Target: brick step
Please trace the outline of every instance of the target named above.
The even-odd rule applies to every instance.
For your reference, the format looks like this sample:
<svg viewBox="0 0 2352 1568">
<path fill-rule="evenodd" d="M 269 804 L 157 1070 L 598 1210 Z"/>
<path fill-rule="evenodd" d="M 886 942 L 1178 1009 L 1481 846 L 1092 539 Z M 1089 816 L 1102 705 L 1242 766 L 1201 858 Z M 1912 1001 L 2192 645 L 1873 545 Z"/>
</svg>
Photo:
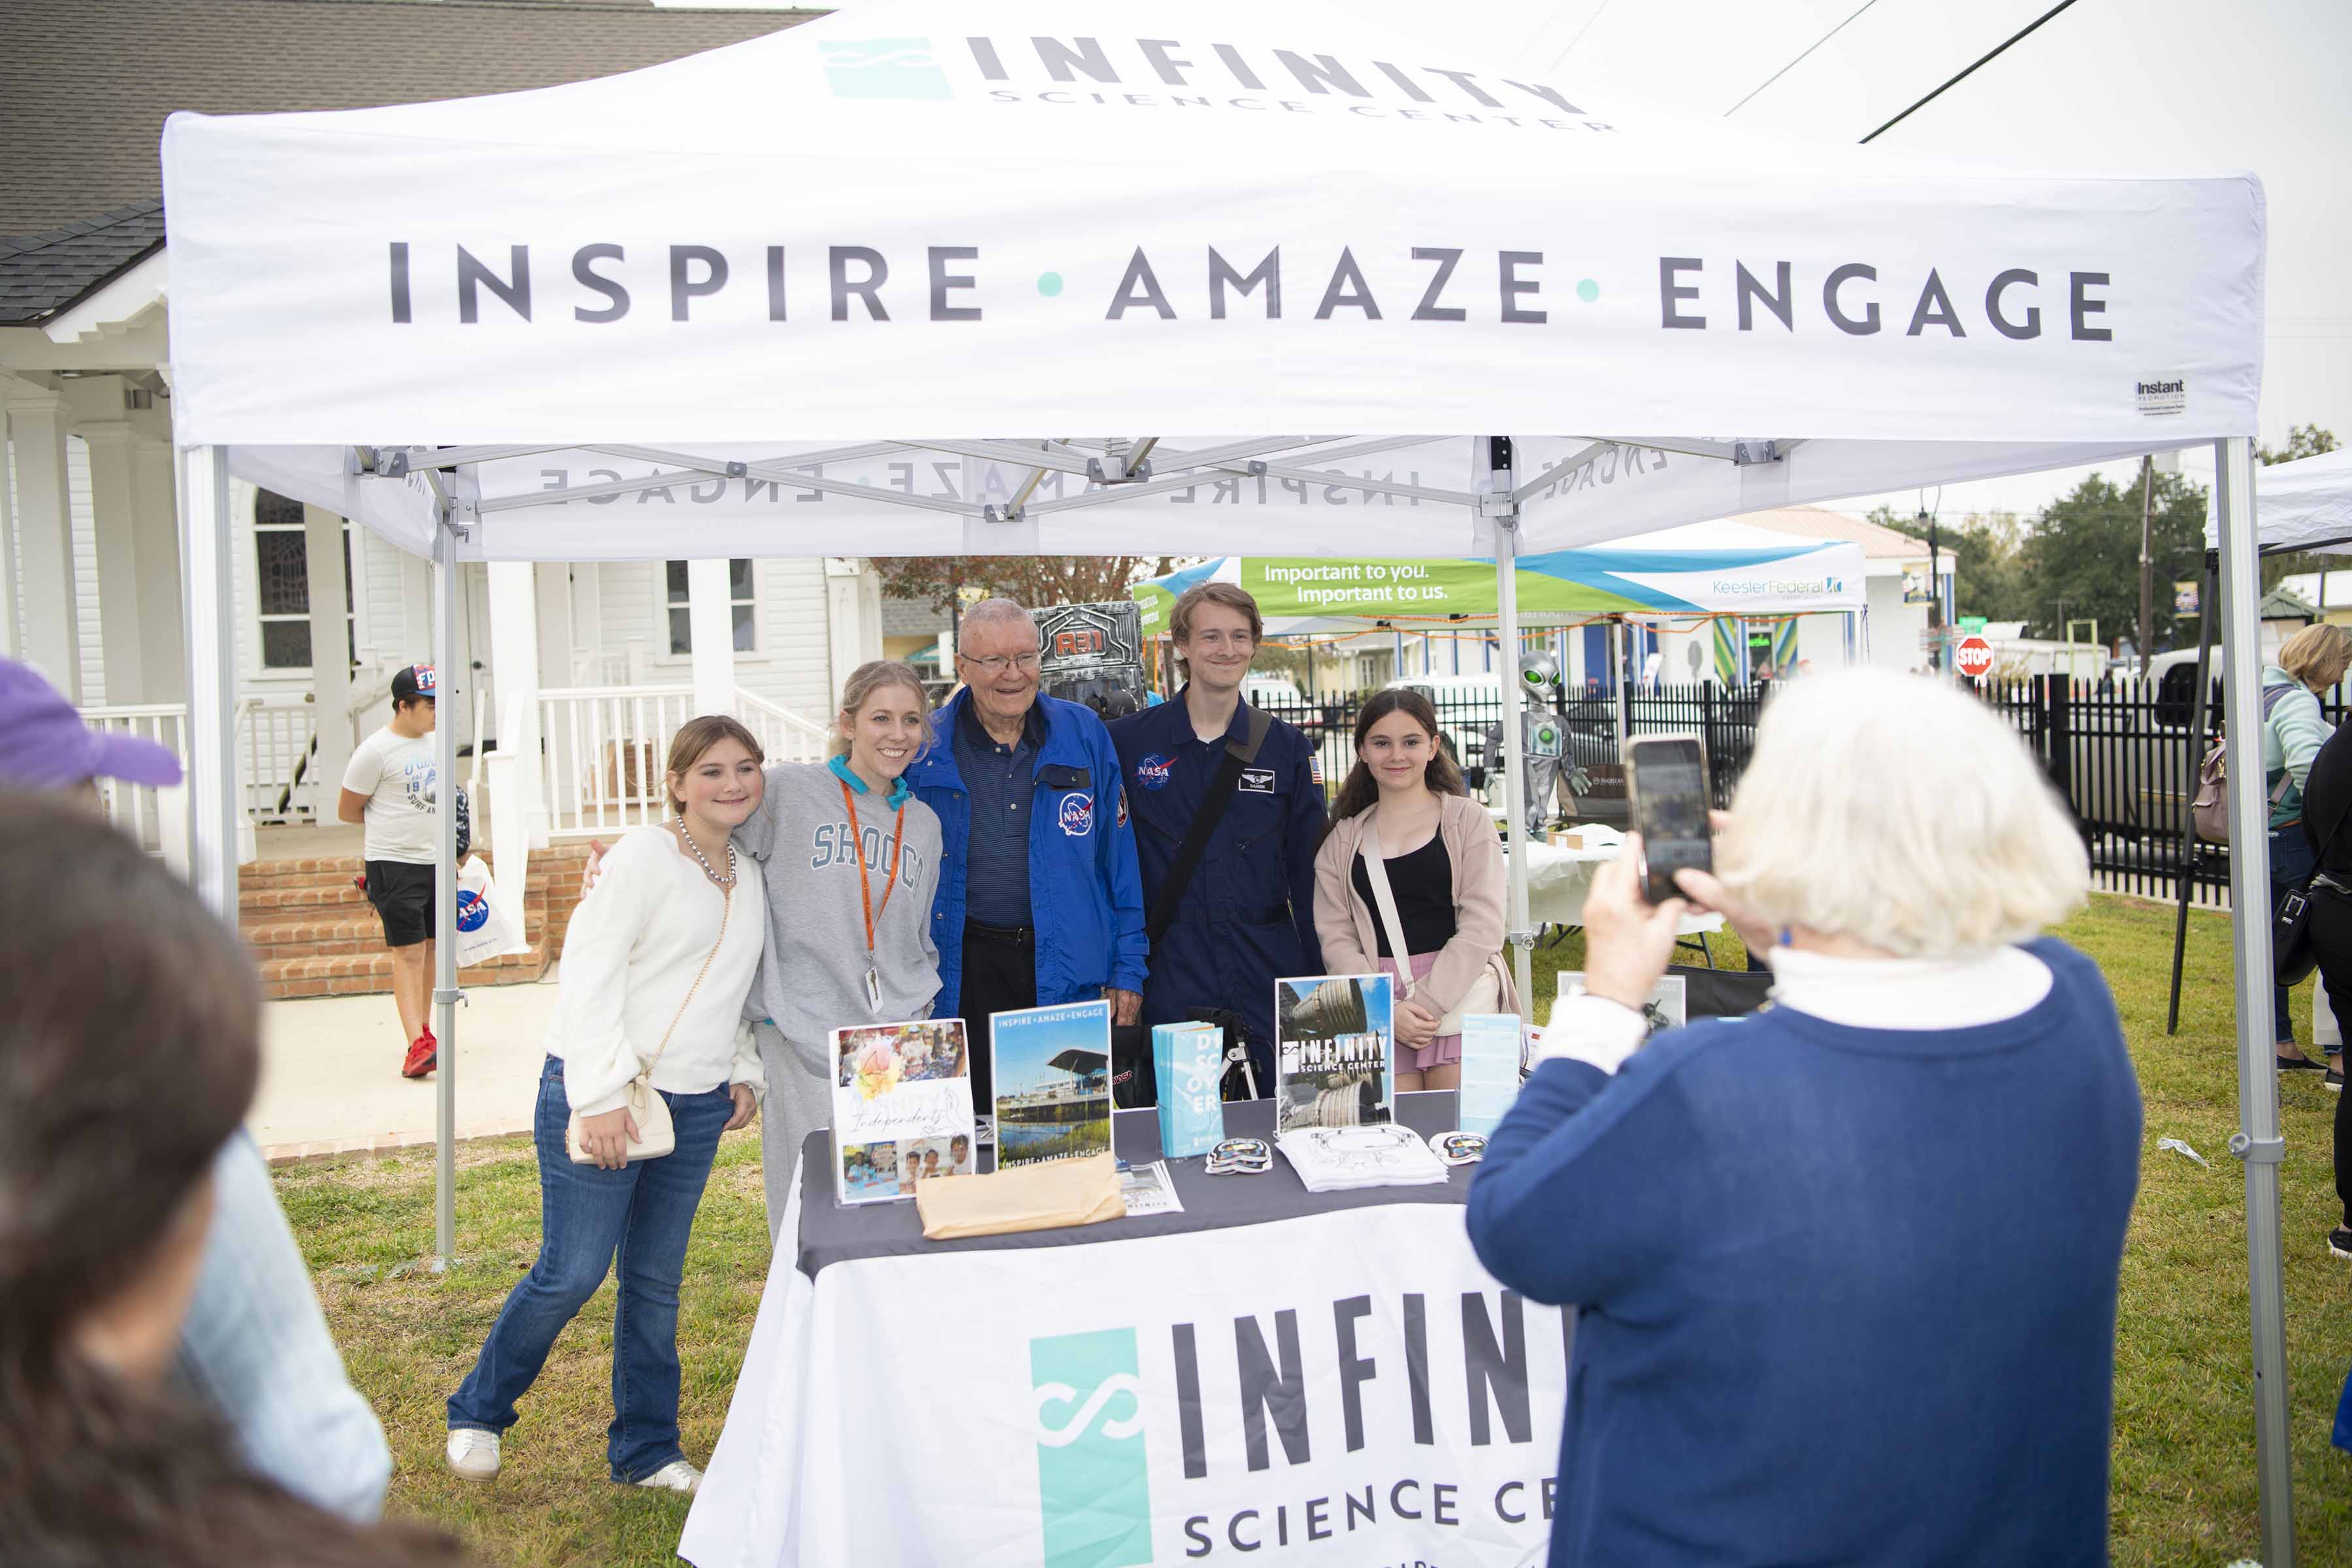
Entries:
<svg viewBox="0 0 2352 1568">
<path fill-rule="evenodd" d="M 346 909 L 372 911 L 363 891 L 352 881 L 364 871 L 356 861 L 347 872 L 316 874 L 316 881 L 278 880 L 254 881 L 239 874 L 239 907 L 241 919 L 248 921 L 257 916 L 270 920 L 297 917 L 276 915 L 273 911 Z M 570 862 L 564 868 L 541 869 L 535 856 L 531 872 L 526 879 L 525 900 L 541 900 L 561 882 L 567 894 L 576 891 L 580 861 Z"/>
<path fill-rule="evenodd" d="M 305 956 L 332 956 L 383 951 L 383 930 L 380 919 L 371 908 L 355 914 L 331 910 L 326 917 L 292 920 L 249 919 L 240 932 L 258 961 Z M 525 910 L 525 935 L 534 944 L 541 942 L 548 921 L 544 906 L 534 904 Z"/>
<path fill-rule="evenodd" d="M 393 966 L 390 953 L 379 947 L 372 953 L 268 960 L 259 964 L 265 996 L 272 1000 L 331 995 L 387 994 L 391 988 Z M 459 970 L 460 986 L 535 983 L 544 972 L 546 960 L 543 949 L 535 946 L 529 953 L 506 955 L 487 963 Z"/>
<path fill-rule="evenodd" d="M 301 886 L 328 885 L 363 873 L 364 862 L 359 856 L 261 859 L 239 868 L 240 887 L 282 889 Z"/>
</svg>

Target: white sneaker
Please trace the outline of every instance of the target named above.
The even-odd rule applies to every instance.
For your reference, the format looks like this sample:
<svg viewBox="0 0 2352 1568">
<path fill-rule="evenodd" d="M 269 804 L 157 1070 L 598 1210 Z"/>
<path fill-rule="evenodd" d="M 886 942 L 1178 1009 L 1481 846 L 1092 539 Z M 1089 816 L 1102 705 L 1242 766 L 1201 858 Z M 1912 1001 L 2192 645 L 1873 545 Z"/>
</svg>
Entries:
<svg viewBox="0 0 2352 1568">
<path fill-rule="evenodd" d="M 688 1461 L 681 1459 L 671 1462 L 654 1473 L 633 1483 L 635 1487 L 672 1491 L 691 1495 L 698 1492 L 703 1478 L 702 1472 Z"/>
<path fill-rule="evenodd" d="M 472 1428 L 450 1429 L 446 1447 L 447 1463 L 452 1471 L 460 1479 L 486 1482 L 495 1479 L 500 1468 L 500 1439 L 498 1434 Z"/>
</svg>

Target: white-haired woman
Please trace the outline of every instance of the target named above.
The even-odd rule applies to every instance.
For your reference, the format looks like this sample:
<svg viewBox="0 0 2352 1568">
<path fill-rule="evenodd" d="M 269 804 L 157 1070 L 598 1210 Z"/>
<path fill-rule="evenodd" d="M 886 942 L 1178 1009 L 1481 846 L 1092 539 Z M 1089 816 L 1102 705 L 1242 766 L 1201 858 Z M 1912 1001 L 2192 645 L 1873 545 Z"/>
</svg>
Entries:
<svg viewBox="0 0 2352 1568">
<path fill-rule="evenodd" d="M 771 767 L 761 811 L 737 831 L 737 841 L 762 864 L 772 921 L 746 1012 L 759 1021 L 757 1038 L 770 1089 L 762 1126 L 763 1173 L 772 1240 L 779 1235 L 805 1135 L 830 1125 L 830 1031 L 839 1027 L 929 1017 L 940 981 L 929 916 L 940 868 L 941 828 L 935 812 L 915 795 L 903 775 L 929 742 L 929 708 L 918 672 L 900 661 L 877 660 L 857 667 L 845 682 L 828 762 Z"/>
<path fill-rule="evenodd" d="M 1774 1005 L 1746 1019 L 1706 1021 L 1643 1042 L 1642 1006 L 1668 963 L 1684 900 L 1644 904 L 1630 856 L 1604 869 L 1588 902 L 1587 990 L 1556 1007 L 1541 1061 L 1493 1138 L 1469 1196 L 1470 1238 L 1495 1276 L 1534 1300 L 1580 1307 L 1551 1564 L 1677 1562 L 2104 1563 L 2116 1281 L 2138 1164 L 2139 1099 L 2113 1000 L 2094 965 L 2042 931 L 2082 902 L 2088 882 L 2084 847 L 2017 735 L 1969 697 L 1890 674 L 1848 672 L 1790 685 L 1765 711 L 1756 752 L 1717 843 L 1717 879 L 1683 872 L 1692 900 L 1721 910 L 1775 971 Z"/>
</svg>

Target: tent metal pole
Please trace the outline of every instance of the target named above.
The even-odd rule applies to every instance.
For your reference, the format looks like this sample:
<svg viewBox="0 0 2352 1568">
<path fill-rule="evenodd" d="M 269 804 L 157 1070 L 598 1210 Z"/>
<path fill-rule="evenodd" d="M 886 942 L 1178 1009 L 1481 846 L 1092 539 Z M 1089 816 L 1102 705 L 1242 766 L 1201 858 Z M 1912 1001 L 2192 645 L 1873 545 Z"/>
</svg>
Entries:
<svg viewBox="0 0 2352 1568">
<path fill-rule="evenodd" d="M 1622 771 L 1625 764 L 1629 729 L 1626 646 L 1627 624 L 1622 616 L 1612 618 L 1610 643 L 1612 664 L 1612 678 L 1616 698 L 1614 719 L 1617 755 Z"/>
<path fill-rule="evenodd" d="M 2186 753 L 2181 797 L 2185 802 L 2193 797 L 2202 756 L 2210 663 L 2218 599 L 2214 568 L 2210 559 L 2202 576 L 2200 616 L 2200 635 L 2191 703 L 2185 741 Z M 2189 910 L 2193 891 L 2193 876 L 2199 856 L 2193 814 L 2184 810 L 2177 878 L 2178 900 L 2167 1030 L 2168 1036 L 2178 1033 Z"/>
<path fill-rule="evenodd" d="M 454 1140 L 457 1039 L 456 1011 L 458 1001 L 456 916 L 457 869 L 455 792 L 457 781 L 455 716 L 465 695 L 458 687 L 455 637 L 457 564 L 456 559 L 457 526 L 452 518 L 448 492 L 436 484 L 442 512 L 435 535 L 432 578 L 434 659 L 436 676 L 436 790 L 435 973 L 433 1000 L 437 1047 L 435 1186 L 436 1268 L 445 1272 L 455 1263 Z"/>
<path fill-rule="evenodd" d="M 1487 492 L 1480 498 L 1480 510 L 1492 519 L 1497 581 L 1498 631 L 1505 654 L 1501 717 L 1506 832 L 1508 853 L 1507 944 L 1510 947 L 1522 1020 L 1533 1018 L 1531 950 L 1535 934 L 1531 927 L 1528 886 L 1528 842 L 1525 820 L 1526 765 L 1523 757 L 1522 706 L 1518 689 L 1519 625 L 1516 589 L 1516 564 L 1519 509 L 1514 495 L 1512 447 L 1507 437 L 1485 439 L 1490 468 Z"/>
<path fill-rule="evenodd" d="M 2243 1162 L 2262 1561 L 2267 1568 L 2294 1568 L 2279 1177 L 2284 1145 L 2279 1128 L 2276 1075 L 2272 1059 L 2273 958 L 2266 854 L 2268 800 L 2261 752 L 2259 561 L 2250 437 L 2231 437 L 2216 443 L 2216 500 L 2219 515 L 2221 634 L 2225 639 L 2223 685 L 2231 760 L 2228 779 L 2241 1131 L 2231 1140 L 2231 1151 Z"/>
<path fill-rule="evenodd" d="M 184 616 L 188 643 L 189 703 L 186 724 L 192 819 L 190 870 L 194 886 L 208 906 L 233 928 L 237 921 L 239 818 L 236 754 L 236 705 L 232 531 L 230 526 L 228 449 L 224 446 L 184 448 L 182 485 Z"/>
</svg>

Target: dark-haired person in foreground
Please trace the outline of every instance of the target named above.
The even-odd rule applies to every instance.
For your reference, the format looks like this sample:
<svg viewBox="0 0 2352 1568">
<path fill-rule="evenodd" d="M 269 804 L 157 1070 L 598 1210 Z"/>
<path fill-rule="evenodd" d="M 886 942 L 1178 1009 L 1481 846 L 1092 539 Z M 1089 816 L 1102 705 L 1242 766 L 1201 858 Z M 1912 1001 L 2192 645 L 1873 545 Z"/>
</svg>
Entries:
<svg viewBox="0 0 2352 1568">
<path fill-rule="evenodd" d="M 1602 868 L 1588 901 L 1587 990 L 1557 1005 L 1538 1066 L 1492 1140 L 1469 1193 L 1468 1234 L 1494 1276 L 1532 1299 L 1579 1310 L 1549 1560 L 1555 1568 L 1642 1563 L 2104 1564 L 2119 1258 L 2137 1176 L 2140 1103 L 2115 1005 L 2095 965 L 2042 931 L 2082 902 L 2088 883 L 2084 848 L 2022 743 L 1989 709 L 1950 689 L 1886 674 L 1844 673 L 1789 684 L 1767 709 L 1734 811 L 1719 830 L 1715 878 L 1681 872 L 1691 898 L 1723 913 L 1775 973 L 1774 1006 L 1644 1038 L 1642 1007 L 1666 967 L 1685 900 L 1643 903 L 1632 854 Z M 1948 787 L 1952 758 L 1967 758 L 1971 788 Z"/>
<path fill-rule="evenodd" d="M 8 1109 L 0 1147 L 0 1561 L 15 1568 L 399 1568 L 460 1562 L 455 1542 L 415 1527 L 358 1524 L 303 1501 L 243 1464 L 226 1429 L 173 1389 L 171 1373 L 215 1210 L 215 1159 L 238 1129 L 258 1078 L 259 989 L 249 954 L 187 888 L 103 822 L 58 797 L 0 794 L 0 1103 Z"/>
<path fill-rule="evenodd" d="M 226 1421 L 243 1461 L 299 1496 L 359 1521 L 373 1520 L 381 1510 L 391 1472 L 391 1458 L 375 1412 L 350 1382 L 259 1150 L 241 1128 L 228 1133 L 214 1163 L 215 1214 L 193 1304 L 186 1316 L 174 1374 L 184 1388 Z M 0 789 L 24 789 L 54 796 L 99 819 L 100 780 L 161 787 L 181 783 L 181 765 L 169 749 L 132 735 L 94 731 L 43 677 L 25 665 L 0 659 Z"/>
</svg>

